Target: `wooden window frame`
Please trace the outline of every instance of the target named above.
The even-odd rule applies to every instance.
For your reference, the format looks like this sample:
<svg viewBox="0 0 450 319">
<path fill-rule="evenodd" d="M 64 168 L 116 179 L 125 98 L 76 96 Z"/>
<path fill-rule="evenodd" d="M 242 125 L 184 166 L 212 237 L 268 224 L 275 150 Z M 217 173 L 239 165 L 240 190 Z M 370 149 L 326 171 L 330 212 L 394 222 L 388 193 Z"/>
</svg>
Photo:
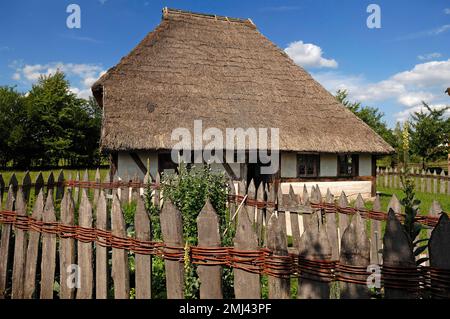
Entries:
<svg viewBox="0 0 450 319">
<path fill-rule="evenodd" d="M 338 154 L 337 159 L 337 173 L 338 177 L 354 177 L 359 176 L 359 154 Z M 351 173 L 343 173 L 341 170 L 341 159 L 343 158 L 348 159 L 348 157 L 351 157 Z"/>
<path fill-rule="evenodd" d="M 297 171 L 297 177 L 302 178 L 315 178 L 320 177 L 320 154 L 308 154 L 300 153 L 302 154 L 297 154 L 297 165 L 296 163 Z M 306 166 L 308 162 L 313 164 L 313 171 L 312 175 L 307 173 L 307 168 L 305 168 L 305 174 L 301 174 L 300 171 L 300 167 L 302 160 L 302 158 L 306 158 L 307 160 Z"/>
</svg>

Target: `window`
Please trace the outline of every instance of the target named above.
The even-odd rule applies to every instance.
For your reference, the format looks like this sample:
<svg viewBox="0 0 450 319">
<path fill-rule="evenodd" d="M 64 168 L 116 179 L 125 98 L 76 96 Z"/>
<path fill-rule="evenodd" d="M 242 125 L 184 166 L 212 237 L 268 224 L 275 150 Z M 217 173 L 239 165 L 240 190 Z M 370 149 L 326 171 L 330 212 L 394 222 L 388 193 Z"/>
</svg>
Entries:
<svg viewBox="0 0 450 319">
<path fill-rule="evenodd" d="M 344 154 L 342 155 L 338 155 L 338 170 L 339 176 L 358 176 L 358 168 L 359 156 L 357 155 L 348 154 Z"/>
<path fill-rule="evenodd" d="M 298 157 L 297 161 L 298 165 L 298 177 L 319 177 L 320 157 L 319 155 L 307 154 L 299 154 Z"/>
</svg>

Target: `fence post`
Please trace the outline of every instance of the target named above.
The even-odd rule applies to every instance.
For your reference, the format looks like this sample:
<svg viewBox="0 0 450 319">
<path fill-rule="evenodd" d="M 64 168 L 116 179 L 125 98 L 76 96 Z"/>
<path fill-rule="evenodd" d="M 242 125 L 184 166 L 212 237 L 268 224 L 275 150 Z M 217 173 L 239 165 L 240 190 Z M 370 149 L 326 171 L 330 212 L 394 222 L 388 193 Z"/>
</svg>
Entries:
<svg viewBox="0 0 450 319">
<path fill-rule="evenodd" d="M 101 245 L 98 242 L 96 245 L 96 299 L 107 299 L 108 295 L 108 248 Z M 96 209 L 96 227 L 101 231 L 107 231 L 108 219 L 107 202 L 104 191 L 102 188 L 98 197 Z M 103 237 L 99 237 L 99 240 L 106 241 L 106 238 Z M 138 227 L 137 223 L 135 227 Z M 109 176 L 106 177 L 109 179 Z"/>
<path fill-rule="evenodd" d="M 94 188 L 93 203 L 94 207 L 98 206 L 97 205 L 98 199 L 100 192 L 100 188 L 96 187 Z M 95 177 L 95 183 L 100 183 L 101 181 L 100 171 L 98 167 L 96 170 Z"/>
<path fill-rule="evenodd" d="M 340 243 L 342 239 L 343 234 L 346 228 L 348 227 L 349 223 L 349 217 L 348 215 L 343 213 L 339 213 L 338 215 L 339 221 L 338 219 L 339 231 L 339 246 L 340 248 Z M 349 205 L 347 197 L 344 191 L 342 191 L 339 198 L 338 202 L 338 206 L 341 208 L 345 208 Z"/>
<path fill-rule="evenodd" d="M 376 264 L 380 265 L 382 263 L 380 251 L 382 247 L 382 233 L 381 222 L 372 218 L 371 223 L 370 233 L 371 233 L 370 239 L 371 247 L 370 252 L 371 250 L 371 259 L 370 264 Z M 373 204 L 373 211 L 381 211 L 381 206 L 380 197 L 377 193 L 375 200 Z"/>
<path fill-rule="evenodd" d="M 308 227 L 309 227 L 311 221 L 311 217 L 312 215 L 308 213 L 303 213 L 301 214 L 303 229 L 305 232 Z M 304 206 L 309 206 L 310 204 L 310 200 L 308 192 L 305 184 L 304 183 L 302 198 L 302 202 Z"/>
<path fill-rule="evenodd" d="M 342 238 L 339 263 L 345 266 L 367 268 L 370 262 L 370 244 L 367 237 L 365 224 L 358 212 L 353 217 L 351 223 L 344 232 Z M 340 295 L 342 299 L 369 299 L 369 294 L 366 284 L 361 284 L 341 281 L 341 293 Z M 360 281 L 365 283 L 368 276 L 365 274 L 347 274 L 344 272 L 344 276 L 352 280 Z"/>
<path fill-rule="evenodd" d="M 299 279 L 298 296 L 299 299 L 329 299 L 330 295 L 330 284 L 328 280 L 323 281 L 317 274 L 303 273 L 301 269 L 302 259 L 311 260 L 329 261 L 332 253 L 331 249 L 325 228 L 323 226 L 317 213 L 311 215 L 310 223 L 302 235 L 301 239 L 299 257 L 299 263 L 301 279 Z"/>
<path fill-rule="evenodd" d="M 432 233 L 429 243 L 430 266 L 433 268 L 438 268 L 444 270 L 450 271 L 450 223 L 448 215 L 444 213 L 440 216 L 439 220 Z M 439 278 L 439 274 L 435 274 L 431 271 L 431 289 L 433 298 L 450 299 L 450 289 L 448 284 L 442 288 L 442 279 Z"/>
<path fill-rule="evenodd" d="M 51 193 L 53 197 L 53 189 L 55 185 L 55 181 L 53 172 L 50 172 L 50 173 L 47 180 L 46 194 L 47 198 L 50 193 L 50 189 L 52 191 Z"/>
<path fill-rule="evenodd" d="M 396 189 L 398 188 L 398 174 L 397 176 L 398 172 L 397 168 L 396 166 L 393 170 L 393 188 Z"/>
<path fill-rule="evenodd" d="M 297 212 L 290 212 L 291 229 L 292 233 L 292 242 L 297 254 L 298 254 L 299 247 L 301 234 L 300 232 L 299 221 L 299 213 Z M 294 192 L 292 185 L 290 185 L 289 190 L 289 202 L 290 202 L 289 206 L 296 205 L 297 205 L 297 207 L 300 202 L 299 197 Z M 278 224 L 278 220 L 277 218 L 277 222 Z"/>
<path fill-rule="evenodd" d="M 248 250 L 253 251 L 258 249 L 258 240 L 257 235 L 253 227 L 253 224 L 250 218 L 253 207 L 245 205 L 238 213 L 238 218 L 236 232 L 234 240 L 234 245 L 236 250 L 243 251 Z M 242 269 L 233 268 L 234 274 L 234 290 L 236 299 L 259 299 L 261 295 L 260 286 L 260 275 L 258 274 L 248 272 Z M 239 189 L 239 193 L 241 194 L 241 189 Z"/>
<path fill-rule="evenodd" d="M 258 238 L 259 245 L 262 245 L 263 241 L 263 232 L 264 212 L 264 208 L 257 208 L 256 213 L 256 226 Z M 262 202 L 265 200 L 264 191 L 264 183 L 262 182 L 261 181 L 257 189 L 257 194 L 256 198 L 258 202 Z"/>
<path fill-rule="evenodd" d="M 440 192 L 441 194 L 445 194 L 446 192 L 446 175 L 444 170 L 442 170 L 440 176 Z"/>
<path fill-rule="evenodd" d="M 38 255 L 39 245 L 40 233 L 36 231 L 30 230 L 27 250 L 25 272 L 24 295 L 24 299 L 32 299 L 35 291 L 36 279 L 36 274 Z M 44 196 L 43 191 L 41 188 L 37 197 L 33 209 L 32 218 L 37 221 L 41 221 L 44 209 Z"/>
<path fill-rule="evenodd" d="M 396 195 L 394 194 L 393 194 L 388 204 L 387 210 L 388 212 L 391 208 L 395 213 L 401 213 L 401 204 Z"/>
<path fill-rule="evenodd" d="M 135 253 L 135 272 L 136 299 L 150 299 L 151 297 L 152 256 L 148 254 L 147 255 Z M 137 198 L 137 204 L 135 217 L 136 239 L 144 241 L 151 241 L 151 223 L 147 212 L 145 206 L 143 198 L 138 193 Z"/>
<path fill-rule="evenodd" d="M 208 199 L 197 218 L 198 244 L 201 247 L 209 247 L 213 248 L 222 246 L 221 244 L 219 229 L 219 222 L 217 214 Z M 198 265 L 197 271 L 200 281 L 200 299 L 223 299 L 222 288 L 222 271 L 221 266 Z"/>
<path fill-rule="evenodd" d="M 326 228 L 332 252 L 332 256 L 331 259 L 334 260 L 338 260 L 339 256 L 339 240 L 337 223 L 336 218 L 336 213 L 326 213 L 325 216 L 326 224 Z M 334 204 L 334 199 L 332 194 L 331 193 L 330 189 L 327 189 L 327 191 L 325 201 L 328 204 Z"/>
<path fill-rule="evenodd" d="M 42 251 L 41 274 L 41 280 L 40 299 L 53 299 L 53 293 L 56 261 L 56 234 L 44 233 L 42 235 Z M 45 223 L 51 223 L 56 221 L 53 197 L 53 191 L 51 187 L 47 191 L 48 193 L 42 217 L 42 221 Z"/>
<path fill-rule="evenodd" d="M 420 190 L 423 194 L 426 190 L 426 185 L 427 183 L 425 179 L 425 175 L 426 173 L 424 169 L 421 170 L 421 178 L 420 176 L 421 181 Z"/>
<path fill-rule="evenodd" d="M 229 214 L 227 222 L 228 222 L 230 226 L 232 225 L 231 222 L 232 222 L 231 219 L 233 216 L 236 210 L 236 191 L 234 183 L 232 179 L 230 177 L 228 180 L 228 195 L 231 200 L 229 201 L 228 202 Z"/>
<path fill-rule="evenodd" d="M 160 185 L 161 181 L 161 177 L 159 172 L 157 172 L 155 179 L 156 189 L 155 187 L 154 194 L 154 203 L 155 205 L 159 210 L 161 202 L 160 194 L 161 196 Z"/>
<path fill-rule="evenodd" d="M 56 200 L 62 199 L 62 198 L 64 194 L 65 185 L 64 184 L 65 180 L 63 170 L 61 169 L 58 176 L 56 190 Z"/>
<path fill-rule="evenodd" d="M 139 187 L 135 187 L 131 186 L 130 189 L 131 194 L 129 202 L 131 202 L 137 200 L 137 197 L 140 196 L 140 189 Z M 136 171 L 132 179 L 132 182 L 137 184 L 138 183 L 140 182 L 140 179 Z"/>
<path fill-rule="evenodd" d="M 272 214 L 268 221 L 267 228 L 267 247 L 272 251 L 275 256 L 288 256 L 287 243 L 287 237 L 283 234 L 282 221 L 276 214 Z M 290 277 L 276 277 L 270 274 L 268 276 L 269 295 L 269 299 L 290 299 Z M 274 272 L 276 273 L 276 269 Z"/>
<path fill-rule="evenodd" d="M 439 202 L 435 200 L 433 200 L 428 212 L 428 216 L 434 217 L 438 217 L 441 213 L 443 211 Z M 427 238 L 430 239 L 432 234 L 433 228 L 434 227 L 426 226 L 427 228 L 426 233 L 427 231 Z M 430 257 L 430 252 L 428 248 L 425 253 L 427 257 Z M 428 259 L 425 263 L 426 267 L 430 265 L 430 261 Z M 420 256 L 416 256 L 416 259 L 418 259 L 422 257 L 419 255 Z"/>
<path fill-rule="evenodd" d="M 277 217 L 279 218 L 282 232 L 283 232 L 283 236 L 287 236 L 286 214 L 286 212 L 284 211 L 278 210 L 280 211 L 277 211 Z M 281 185 L 281 183 L 278 184 L 277 195 L 277 199 L 278 207 L 281 205 L 279 204 L 283 202 L 283 195 Z"/>
<path fill-rule="evenodd" d="M 91 299 L 93 292 L 93 277 L 92 242 L 83 242 L 78 239 L 78 263 L 80 274 L 80 287 L 78 288 L 76 298 L 79 299 Z M 92 206 L 88 198 L 87 193 L 87 189 L 83 188 L 81 191 L 81 199 L 79 211 L 79 227 L 91 228 L 93 220 L 92 215 Z"/>
<path fill-rule="evenodd" d="M 69 286 L 69 266 L 75 264 L 75 240 L 72 238 L 60 238 L 59 255 L 60 253 L 60 299 L 73 299 L 75 295 L 75 286 L 72 282 Z M 71 190 L 66 189 L 63 197 L 61 203 L 61 224 L 72 226 L 73 224 L 74 226 L 75 218 L 74 214 L 75 206 L 74 202 L 72 198 L 72 194 Z"/>
<path fill-rule="evenodd" d="M 402 276 L 397 274 L 393 275 L 387 273 L 387 269 L 400 267 L 412 270 L 416 269 L 415 259 L 412 250 L 407 233 L 404 230 L 402 225 L 395 215 L 395 211 L 391 208 L 389 210 L 385 233 L 383 240 L 383 272 L 385 295 L 385 299 L 415 299 L 418 295 L 417 291 L 413 291 L 406 289 L 398 288 L 399 282 L 411 284 L 411 279 L 416 279 L 409 276 L 406 278 L 402 278 Z M 417 277 L 417 287 L 419 286 L 418 275 Z"/>
<path fill-rule="evenodd" d="M 390 187 L 389 186 L 389 181 L 388 168 L 385 168 L 384 173 L 384 185 L 382 185 L 386 188 Z"/>
<path fill-rule="evenodd" d="M 6 287 L 8 274 L 8 263 L 10 243 L 11 233 L 11 224 L 3 224 L 1 228 L 0 256 L 0 300 L 5 298 Z M 13 192 L 13 188 L 10 184 L 8 191 L 7 199 L 6 200 L 5 209 L 10 211 L 14 209 L 15 201 L 15 197 Z"/>
<path fill-rule="evenodd" d="M 10 180 L 8 185 L 11 186 L 12 186 L 12 188 L 14 196 L 15 197 L 18 190 L 18 184 L 19 184 L 15 173 L 13 173 L 10 178 Z"/>
<path fill-rule="evenodd" d="M 415 175 L 414 179 L 415 183 L 415 189 L 418 190 L 420 189 L 420 171 L 419 169 L 415 169 L 413 168 L 411 169 L 413 174 Z"/>
<path fill-rule="evenodd" d="M 435 200 L 433 200 L 432 204 L 428 212 L 428 216 L 438 217 L 441 212 L 443 211 L 439 202 Z M 431 226 L 427 231 L 428 238 L 430 238 L 432 233 L 433 228 Z"/>
<path fill-rule="evenodd" d="M 252 179 L 249 184 L 247 189 L 248 201 L 251 200 L 253 200 L 253 202 L 256 198 L 256 190 L 254 182 L 254 180 Z M 252 205 L 245 205 L 245 209 L 247 212 L 251 222 L 254 227 L 256 223 L 255 220 L 255 213 L 256 207 Z"/>
<path fill-rule="evenodd" d="M 22 189 L 25 201 L 27 204 L 30 197 L 31 183 L 32 183 L 30 175 L 28 171 L 27 171 L 22 181 Z M 1 202 L 1 198 L 0 200 Z"/>
<path fill-rule="evenodd" d="M 12 299 L 22 299 L 24 295 L 24 278 L 26 255 L 26 250 L 27 240 L 25 236 L 25 231 L 18 228 L 14 226 L 14 235 L 15 239 L 14 254 L 13 270 L 12 285 Z M 18 216 L 26 216 L 26 204 L 23 192 L 21 187 L 19 187 L 16 197 L 16 205 L 15 209 Z"/>
<path fill-rule="evenodd" d="M 427 185 L 426 192 L 428 193 L 432 193 L 432 176 L 430 171 L 428 169 L 426 173 Z"/>
<path fill-rule="evenodd" d="M 129 299 L 129 280 L 128 257 L 128 253 L 125 249 L 112 247 L 112 276 L 114 284 L 114 295 L 115 299 Z M 112 235 L 118 237 L 123 238 L 127 236 L 126 231 L 126 227 L 120 201 L 116 194 L 114 194 L 113 198 L 111 220 Z"/>
<path fill-rule="evenodd" d="M 163 204 L 160 216 L 161 229 L 163 240 L 166 245 L 165 249 L 169 251 L 176 251 L 176 247 L 182 247 L 183 243 L 183 225 L 181 212 L 175 207 L 169 199 L 166 199 Z M 184 265 L 178 260 L 172 260 L 166 259 L 165 262 L 167 299 L 184 299 Z"/>
<path fill-rule="evenodd" d="M 123 176 L 122 181 L 125 185 L 121 190 L 120 201 L 125 204 L 128 204 L 130 199 L 130 198 L 129 194 L 130 190 L 128 186 L 129 181 L 129 177 L 128 170 L 126 170 Z"/>
<path fill-rule="evenodd" d="M 433 194 L 437 194 L 438 192 L 438 178 L 436 170 L 434 170 L 433 173 L 432 178 L 433 176 Z"/>
<path fill-rule="evenodd" d="M 74 201 L 76 205 L 79 203 L 79 196 L 80 188 L 79 186 L 75 186 L 74 189 Z M 78 170 L 76 173 L 75 182 L 79 182 L 80 180 L 80 174 Z"/>
</svg>

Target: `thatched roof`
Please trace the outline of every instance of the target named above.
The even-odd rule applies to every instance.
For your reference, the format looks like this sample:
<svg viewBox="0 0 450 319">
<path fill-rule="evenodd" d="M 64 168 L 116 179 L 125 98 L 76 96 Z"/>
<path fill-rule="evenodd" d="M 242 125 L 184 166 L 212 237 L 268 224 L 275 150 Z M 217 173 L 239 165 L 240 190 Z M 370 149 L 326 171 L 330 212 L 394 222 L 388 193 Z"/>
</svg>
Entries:
<svg viewBox="0 0 450 319">
<path fill-rule="evenodd" d="M 104 116 L 101 139 L 102 149 L 115 150 L 170 149 L 176 143 L 171 140 L 172 129 L 184 126 L 192 131 L 194 119 L 203 119 L 203 127 L 217 127 L 225 132 L 225 128 L 274 127 L 280 130 L 280 150 L 324 152 L 361 152 L 384 154 L 393 152 L 392 148 L 377 134 L 342 105 L 303 69 L 297 65 L 279 48 L 260 33 L 250 19 L 244 20 L 210 15 L 196 14 L 164 8 L 162 22 L 150 33 L 126 56 L 95 83 L 92 88 L 95 97 L 104 110 Z"/>
</svg>

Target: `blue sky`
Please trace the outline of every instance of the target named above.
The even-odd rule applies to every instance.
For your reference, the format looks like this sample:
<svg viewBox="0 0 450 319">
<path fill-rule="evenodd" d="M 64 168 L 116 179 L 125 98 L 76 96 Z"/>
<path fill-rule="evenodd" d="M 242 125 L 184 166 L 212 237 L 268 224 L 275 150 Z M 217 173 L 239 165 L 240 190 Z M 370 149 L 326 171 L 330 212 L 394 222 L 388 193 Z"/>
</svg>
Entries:
<svg viewBox="0 0 450 319">
<path fill-rule="evenodd" d="M 101 73 L 114 65 L 161 21 L 161 8 L 168 7 L 235 17 L 251 18 L 261 32 L 291 56 L 295 62 L 304 67 L 333 94 L 339 87 L 348 89 L 352 99 L 360 100 L 365 105 L 377 106 L 385 113 L 388 124 L 392 127 L 397 120 L 405 120 L 412 111 L 420 109 L 421 101 L 424 100 L 436 108 L 450 103 L 450 97 L 443 94 L 445 88 L 450 86 L 450 0 L 385 1 L 345 0 L 339 1 L 323 0 L 283 1 L 167 1 L 145 0 L 33 0 L 25 1 L 0 1 L 0 85 L 16 85 L 19 90 L 27 91 L 40 74 L 48 74 L 59 68 L 66 72 L 71 83 L 73 91 L 84 97 L 90 94 L 89 87 Z M 81 7 L 81 29 L 69 29 L 66 25 L 66 7 L 73 2 Z M 367 14 L 366 9 L 373 2 L 381 7 L 381 29 L 369 29 L 366 24 Z"/>
</svg>

